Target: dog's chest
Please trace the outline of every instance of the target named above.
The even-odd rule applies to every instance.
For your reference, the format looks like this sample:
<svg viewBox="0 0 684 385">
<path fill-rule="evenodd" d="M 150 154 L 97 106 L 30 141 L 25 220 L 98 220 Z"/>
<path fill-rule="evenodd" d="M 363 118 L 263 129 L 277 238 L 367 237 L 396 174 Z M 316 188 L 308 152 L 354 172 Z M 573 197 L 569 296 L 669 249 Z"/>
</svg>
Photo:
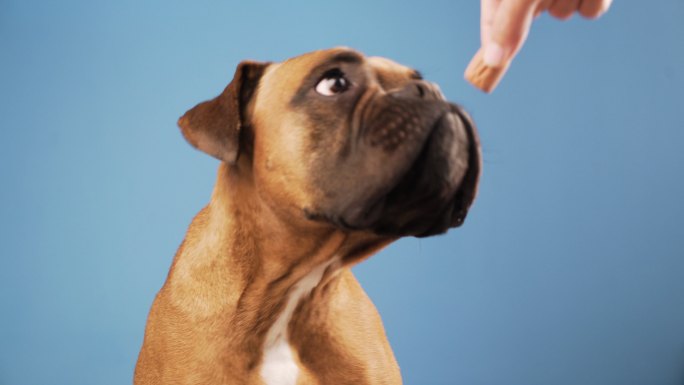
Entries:
<svg viewBox="0 0 684 385">
<path fill-rule="evenodd" d="M 326 271 L 330 266 L 338 263 L 338 259 L 334 258 L 329 261 L 317 266 L 290 289 L 284 309 L 269 330 L 265 338 L 260 374 L 265 385 L 295 385 L 300 373 L 300 369 L 288 339 L 288 326 L 292 318 L 293 313 L 302 298 L 310 293 L 321 281 Z"/>
<path fill-rule="evenodd" d="M 299 374 L 299 368 L 296 362 L 291 348 L 288 342 L 284 338 L 264 351 L 262 367 L 260 373 L 263 380 L 266 385 L 295 385 Z"/>
</svg>

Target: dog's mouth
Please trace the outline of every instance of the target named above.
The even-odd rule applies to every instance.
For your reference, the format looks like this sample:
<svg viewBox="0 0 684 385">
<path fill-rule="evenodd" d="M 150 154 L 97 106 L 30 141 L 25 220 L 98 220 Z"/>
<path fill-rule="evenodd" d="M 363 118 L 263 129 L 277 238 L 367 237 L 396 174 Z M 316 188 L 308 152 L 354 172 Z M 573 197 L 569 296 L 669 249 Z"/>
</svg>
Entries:
<svg viewBox="0 0 684 385">
<path fill-rule="evenodd" d="M 305 212 L 310 219 L 325 221 L 347 231 L 361 230 L 373 232 L 380 236 L 395 237 L 409 236 L 424 237 L 444 233 L 450 228 L 461 226 L 476 195 L 481 166 L 481 159 L 479 141 L 475 128 L 471 120 L 460 107 L 450 104 L 447 112 L 435 120 L 417 156 L 393 186 L 385 186 L 383 191 L 350 209 L 335 215 Z"/>
<path fill-rule="evenodd" d="M 395 237 L 408 236 L 424 237 L 444 233 L 450 228 L 462 225 L 476 196 L 481 166 L 481 160 L 479 140 L 472 122 L 458 106 L 451 105 L 450 111 L 438 120 L 424 144 L 419 155 L 408 171 L 395 187 L 369 207 L 366 218 L 371 220 L 371 228 L 376 234 Z M 452 124 L 461 124 L 463 131 L 465 143 L 456 143 L 454 136 Z M 444 147 L 458 146 L 462 148 L 456 153 L 445 152 Z"/>
</svg>

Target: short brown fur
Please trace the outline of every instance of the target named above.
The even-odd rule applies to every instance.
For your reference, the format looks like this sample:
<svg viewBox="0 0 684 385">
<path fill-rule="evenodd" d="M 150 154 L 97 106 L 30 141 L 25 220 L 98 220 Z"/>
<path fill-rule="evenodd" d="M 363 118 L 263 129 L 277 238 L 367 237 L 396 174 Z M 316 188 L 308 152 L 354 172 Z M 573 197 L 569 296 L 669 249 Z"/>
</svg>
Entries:
<svg viewBox="0 0 684 385">
<path fill-rule="evenodd" d="M 388 342 L 378 313 L 350 271 L 351 264 L 360 261 L 393 240 L 362 232 L 349 233 L 303 219 L 292 202 L 314 201 L 318 198 L 305 189 L 297 189 L 298 181 L 305 179 L 307 170 L 298 168 L 296 158 L 278 157 L 280 147 L 299 148 L 298 136 L 280 132 L 284 122 L 298 119 L 279 102 L 288 99 L 308 70 L 336 50 L 321 51 L 266 68 L 254 102 L 246 107 L 257 131 L 252 156 L 239 156 L 232 165 L 230 159 L 220 165 L 216 185 L 209 204 L 193 219 L 186 236 L 174 259 L 166 282 L 154 300 L 145 331 L 145 337 L 136 368 L 134 381 L 136 385 L 169 384 L 263 384 L 259 374 L 264 336 L 281 311 L 289 289 L 314 267 L 336 256 L 343 262 L 338 274 L 329 274 L 298 306 L 289 325 L 289 342 L 295 351 L 300 369 L 298 384 L 401 384 L 399 369 Z M 268 87 L 270 77 L 278 76 L 278 71 L 287 71 L 288 85 L 274 89 Z M 411 73 L 405 67 L 397 65 L 390 70 Z M 179 124 L 186 130 L 187 119 Z M 201 149 L 200 145 L 189 138 L 192 144 Z M 221 157 L 219 150 L 210 155 Z M 288 168 L 278 167 L 287 162 Z"/>
</svg>

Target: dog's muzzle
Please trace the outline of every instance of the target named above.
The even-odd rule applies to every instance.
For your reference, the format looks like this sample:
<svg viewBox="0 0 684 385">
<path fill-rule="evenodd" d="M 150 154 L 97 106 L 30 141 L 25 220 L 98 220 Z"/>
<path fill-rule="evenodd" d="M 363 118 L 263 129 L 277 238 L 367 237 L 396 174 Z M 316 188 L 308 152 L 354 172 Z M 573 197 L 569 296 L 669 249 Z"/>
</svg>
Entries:
<svg viewBox="0 0 684 385">
<path fill-rule="evenodd" d="M 446 102 L 439 88 L 434 84 L 417 80 L 397 92 L 387 95 L 378 101 L 368 119 L 369 143 L 383 151 L 402 153 L 401 146 L 415 147 L 419 150 L 405 172 L 397 178 L 397 182 L 367 207 L 364 222 L 377 234 L 391 236 L 403 236 L 410 235 L 422 237 L 443 233 L 462 224 L 476 195 L 481 166 L 481 155 L 479 141 L 473 122 L 464 110 L 457 105 Z"/>
<path fill-rule="evenodd" d="M 359 125 L 357 137 L 360 144 L 351 157 L 356 165 L 353 186 L 337 180 L 328 181 L 338 191 L 344 190 L 327 209 L 306 213 L 310 219 L 326 221 L 346 230 L 364 230 L 391 237 L 412 236 L 422 237 L 439 234 L 462 224 L 475 197 L 481 168 L 480 144 L 471 118 L 459 106 L 447 102 L 436 85 L 423 81 L 413 81 L 401 89 L 368 97 L 368 102 L 357 108 Z M 350 168 L 342 163 L 345 170 Z"/>
</svg>

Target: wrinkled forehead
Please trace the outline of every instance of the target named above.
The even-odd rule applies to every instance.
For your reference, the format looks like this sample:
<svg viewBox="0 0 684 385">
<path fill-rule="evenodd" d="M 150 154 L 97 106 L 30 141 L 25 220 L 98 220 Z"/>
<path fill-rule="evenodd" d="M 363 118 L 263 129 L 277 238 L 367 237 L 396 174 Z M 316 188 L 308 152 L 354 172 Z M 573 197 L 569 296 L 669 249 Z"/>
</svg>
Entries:
<svg viewBox="0 0 684 385">
<path fill-rule="evenodd" d="M 420 72 L 383 57 L 366 57 L 362 53 L 346 47 L 341 47 L 312 52 L 289 59 L 283 62 L 270 65 L 261 80 L 261 88 L 269 90 L 271 97 L 286 98 L 292 97 L 295 91 L 312 76 L 320 76 L 321 68 L 333 68 L 337 65 L 356 65 L 364 67 L 371 77 L 375 78 L 383 88 L 393 88 L 402 84 L 411 79 L 422 79 Z"/>
<path fill-rule="evenodd" d="M 401 86 L 403 84 L 408 80 L 419 80 L 423 78 L 420 72 L 412 68 L 408 67 L 386 58 L 377 56 L 367 58 L 367 62 L 372 69 L 380 84 L 382 84 L 385 89 L 389 89 Z"/>
</svg>

